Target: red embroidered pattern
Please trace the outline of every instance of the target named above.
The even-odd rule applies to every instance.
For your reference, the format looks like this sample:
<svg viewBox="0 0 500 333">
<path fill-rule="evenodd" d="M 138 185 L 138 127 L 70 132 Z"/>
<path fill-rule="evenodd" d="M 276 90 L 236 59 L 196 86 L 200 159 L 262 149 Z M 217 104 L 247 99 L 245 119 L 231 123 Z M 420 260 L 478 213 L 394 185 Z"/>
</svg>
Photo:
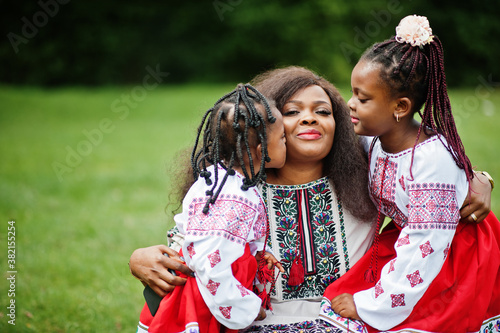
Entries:
<svg viewBox="0 0 500 333">
<path fill-rule="evenodd" d="M 392 294 L 390 295 L 392 300 L 392 308 L 403 306 L 405 306 L 405 295 L 404 293 L 402 294 Z"/>
<path fill-rule="evenodd" d="M 237 287 L 240 291 L 242 297 L 243 297 L 250 294 L 248 290 L 242 285 L 240 284 L 241 285 L 237 285 Z"/>
<path fill-rule="evenodd" d="M 400 247 L 401 246 L 410 244 L 409 236 L 408 233 L 405 237 L 398 239 L 397 243 L 397 247 Z"/>
<path fill-rule="evenodd" d="M 195 250 L 194 249 L 194 244 L 192 241 L 187 247 L 188 253 L 191 258 L 196 254 Z"/>
<path fill-rule="evenodd" d="M 379 280 L 375 286 L 375 298 L 376 298 L 381 294 L 384 292 L 384 291 L 381 285 L 381 281 Z"/>
<path fill-rule="evenodd" d="M 395 180 L 397 165 L 396 163 L 391 161 L 387 161 L 385 173 L 383 171 L 385 162 L 383 158 L 379 157 L 377 160 L 371 184 L 372 193 L 381 194 L 382 197 L 377 199 L 382 199 L 389 202 L 395 202 Z M 385 185 L 381 192 L 382 183 Z M 383 173 L 385 176 L 383 180 L 382 177 Z"/>
<path fill-rule="evenodd" d="M 207 285 L 206 286 L 210 293 L 215 296 L 217 292 L 217 290 L 220 285 L 220 283 L 218 282 L 216 282 L 210 279 Z"/>
<path fill-rule="evenodd" d="M 216 251 L 212 253 L 207 256 L 210 262 L 212 268 L 216 265 L 221 261 L 220 253 L 219 250 L 216 250 Z"/>
<path fill-rule="evenodd" d="M 404 176 L 401 176 L 399 180 L 399 182 L 401 186 L 403 189 L 404 190 L 406 190 L 406 187 L 404 181 Z"/>
<path fill-rule="evenodd" d="M 397 258 L 393 259 L 392 259 L 389 264 L 390 264 L 388 272 L 389 273 L 395 270 L 394 263 L 395 265 L 396 259 Z"/>
<path fill-rule="evenodd" d="M 459 218 L 459 210 L 460 206 L 457 204 L 455 186 L 452 184 L 428 183 L 409 184 L 409 198 L 410 199 L 408 224 L 410 228 L 422 230 L 435 229 L 454 230 L 458 224 Z"/>
<path fill-rule="evenodd" d="M 380 202 L 381 211 L 386 215 L 392 218 L 394 222 L 401 226 L 405 226 L 407 219 L 404 214 L 400 211 L 395 203 L 396 185 L 397 184 L 396 175 L 398 164 L 388 160 L 384 171 L 384 158 L 378 157 L 371 182 L 371 192 L 378 204 Z M 382 181 L 382 174 L 386 175 Z M 383 187 L 382 191 L 379 191 L 383 183 Z"/>
<path fill-rule="evenodd" d="M 231 312 L 232 306 L 224 307 L 220 306 L 222 307 L 219 307 L 219 309 L 222 314 L 226 319 L 230 319 L 231 317 Z"/>
<path fill-rule="evenodd" d="M 202 211 L 206 201 L 205 197 L 195 198 L 189 206 L 188 214 L 189 218 L 187 229 L 187 234 L 195 236 L 221 236 L 231 241 L 244 245 L 252 227 L 257 238 L 264 236 L 266 231 L 265 209 L 252 203 L 248 198 L 240 197 L 236 195 L 228 195 L 221 194 L 215 203 L 211 205 L 209 212 L 205 215 Z M 259 213 L 259 223 L 253 223 Z"/>
<path fill-rule="evenodd" d="M 444 258 L 445 260 L 448 255 L 450 248 L 450 243 L 448 243 L 446 248 L 445 248 L 443 252 L 444 256 Z"/>
<path fill-rule="evenodd" d="M 414 273 L 406 275 L 406 276 L 408 279 L 412 288 L 419 284 L 423 282 L 423 279 L 420 277 L 419 270 L 416 270 Z"/>
<path fill-rule="evenodd" d="M 430 241 L 427 241 L 427 242 L 419 246 L 420 249 L 422 253 L 422 258 L 424 258 L 428 255 L 434 252 L 434 251 L 431 246 Z"/>
</svg>

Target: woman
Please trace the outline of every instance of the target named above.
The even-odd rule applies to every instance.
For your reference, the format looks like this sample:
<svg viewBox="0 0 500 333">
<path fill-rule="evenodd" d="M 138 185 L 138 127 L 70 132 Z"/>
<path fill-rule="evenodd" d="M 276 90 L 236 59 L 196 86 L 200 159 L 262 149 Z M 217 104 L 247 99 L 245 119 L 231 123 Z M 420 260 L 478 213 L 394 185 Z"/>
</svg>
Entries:
<svg viewBox="0 0 500 333">
<path fill-rule="evenodd" d="M 271 293 L 271 305 L 273 309 L 263 321 L 257 322 L 248 331 L 267 332 L 277 328 L 310 332 L 323 331 L 325 324 L 314 320 L 318 313 L 322 294 L 327 285 L 345 273 L 365 252 L 371 243 L 376 215 L 375 209 L 368 197 L 366 161 L 352 128 L 347 105 L 333 85 L 305 68 L 288 67 L 270 71 L 258 76 L 252 81 L 253 85 L 267 97 L 276 101 L 277 108 L 282 112 L 287 142 L 287 159 L 284 167 L 278 170 L 267 170 L 267 183 L 262 186 L 262 193 L 268 207 L 271 246 L 278 260 L 282 262 L 285 272 L 278 277 L 275 288 Z M 130 265 L 132 273 L 146 284 L 150 285 L 158 294 L 163 295 L 183 280 L 168 273 L 166 268 L 186 271 L 176 259 L 176 252 L 163 245 L 153 247 L 137 250 L 131 255 Z M 489 202 L 490 187 L 484 177 L 479 202 L 467 206 L 461 216 L 468 216 L 472 213 L 483 219 L 490 210 L 481 202 Z M 162 255 L 165 253 L 175 258 L 170 260 Z M 298 274 L 290 274 L 291 270 Z"/>
</svg>

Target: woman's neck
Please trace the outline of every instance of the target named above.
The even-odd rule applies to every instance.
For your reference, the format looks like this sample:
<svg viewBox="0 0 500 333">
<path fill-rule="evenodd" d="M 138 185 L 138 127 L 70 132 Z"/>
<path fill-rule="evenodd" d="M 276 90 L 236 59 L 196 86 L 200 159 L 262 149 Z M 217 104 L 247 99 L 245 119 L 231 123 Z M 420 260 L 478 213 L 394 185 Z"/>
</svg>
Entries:
<svg viewBox="0 0 500 333">
<path fill-rule="evenodd" d="M 281 185 L 293 185 L 304 184 L 319 179 L 323 176 L 323 162 L 304 163 L 303 161 L 294 163 L 295 162 L 287 160 L 284 166 L 280 169 L 268 169 L 266 182 L 270 184 Z"/>
</svg>

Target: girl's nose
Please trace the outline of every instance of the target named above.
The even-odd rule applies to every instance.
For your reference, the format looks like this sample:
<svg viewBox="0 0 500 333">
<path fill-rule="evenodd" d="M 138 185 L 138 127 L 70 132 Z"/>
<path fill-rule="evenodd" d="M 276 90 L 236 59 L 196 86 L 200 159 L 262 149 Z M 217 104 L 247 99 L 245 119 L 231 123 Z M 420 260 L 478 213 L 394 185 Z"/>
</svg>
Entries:
<svg viewBox="0 0 500 333">
<path fill-rule="evenodd" d="M 349 109 L 354 110 L 355 106 L 354 101 L 353 103 L 353 98 L 351 97 L 347 102 L 347 104 L 349 108 Z"/>
</svg>

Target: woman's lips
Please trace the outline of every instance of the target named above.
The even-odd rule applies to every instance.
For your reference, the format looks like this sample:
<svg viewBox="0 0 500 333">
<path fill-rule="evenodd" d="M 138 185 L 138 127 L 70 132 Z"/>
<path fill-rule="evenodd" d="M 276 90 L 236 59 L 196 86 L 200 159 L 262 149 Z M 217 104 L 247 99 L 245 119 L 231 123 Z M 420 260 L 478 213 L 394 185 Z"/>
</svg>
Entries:
<svg viewBox="0 0 500 333">
<path fill-rule="evenodd" d="M 359 118 L 357 118 L 353 116 L 351 116 L 351 121 L 353 124 L 357 124 L 359 122 Z"/>
<path fill-rule="evenodd" d="M 309 140 L 313 140 L 318 139 L 322 137 L 321 133 L 317 130 L 311 129 L 312 130 L 308 130 L 300 132 L 297 136 L 302 139 Z"/>
</svg>

